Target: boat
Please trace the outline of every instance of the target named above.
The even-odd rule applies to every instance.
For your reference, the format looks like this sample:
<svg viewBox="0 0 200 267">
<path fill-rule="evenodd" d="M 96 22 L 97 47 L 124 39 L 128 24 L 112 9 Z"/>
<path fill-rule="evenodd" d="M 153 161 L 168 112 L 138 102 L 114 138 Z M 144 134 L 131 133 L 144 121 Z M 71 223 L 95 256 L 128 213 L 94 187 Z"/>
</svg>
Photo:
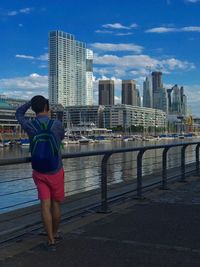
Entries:
<svg viewBox="0 0 200 267">
<path fill-rule="evenodd" d="M 30 143 L 29 139 L 21 139 L 21 145 L 24 146 L 29 146 L 30 144 Z"/>
<path fill-rule="evenodd" d="M 83 136 L 82 135 L 78 141 L 79 141 L 79 144 L 87 144 L 95 142 L 91 139 L 87 138 Z"/>
</svg>

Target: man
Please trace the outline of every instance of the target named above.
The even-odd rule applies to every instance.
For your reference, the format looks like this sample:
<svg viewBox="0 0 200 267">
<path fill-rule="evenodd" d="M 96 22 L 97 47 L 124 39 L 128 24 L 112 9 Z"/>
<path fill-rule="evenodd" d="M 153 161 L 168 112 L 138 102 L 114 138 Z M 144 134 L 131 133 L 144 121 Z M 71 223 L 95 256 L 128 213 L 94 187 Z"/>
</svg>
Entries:
<svg viewBox="0 0 200 267">
<path fill-rule="evenodd" d="M 58 164 L 56 170 L 50 172 L 44 173 L 37 170 L 33 168 L 33 178 L 38 190 L 38 197 L 41 203 L 41 213 L 43 224 L 48 236 L 47 249 L 51 251 L 56 251 L 55 241 L 59 239 L 58 230 L 61 214 L 60 207 L 60 203 L 64 198 L 64 170 L 62 164 L 61 154 L 59 151 L 58 160 Z M 38 95 L 33 97 L 30 101 L 18 108 L 16 112 L 16 118 L 28 135 L 31 143 L 37 133 L 37 129 L 34 127 L 34 123 L 27 119 L 25 116 L 26 111 L 31 107 L 36 114 L 36 121 L 42 124 L 48 124 L 50 120 L 49 117 L 49 103 L 47 99 L 40 95 Z M 54 120 L 50 130 L 55 137 L 56 140 L 59 147 L 61 146 L 61 142 L 64 137 L 64 130 L 62 126 L 60 121 Z"/>
</svg>

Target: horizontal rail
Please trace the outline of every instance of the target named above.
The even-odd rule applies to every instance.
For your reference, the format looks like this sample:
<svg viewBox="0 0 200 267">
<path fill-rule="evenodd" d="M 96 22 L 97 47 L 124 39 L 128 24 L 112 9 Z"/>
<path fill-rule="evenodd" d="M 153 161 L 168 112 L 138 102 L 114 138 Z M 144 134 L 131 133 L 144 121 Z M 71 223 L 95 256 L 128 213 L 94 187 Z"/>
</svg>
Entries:
<svg viewBox="0 0 200 267">
<path fill-rule="evenodd" d="M 97 156 L 109 154 L 115 154 L 128 152 L 132 152 L 144 150 L 152 150 L 157 149 L 177 147 L 181 147 L 185 145 L 195 145 L 200 144 L 200 142 L 183 142 L 185 143 L 180 143 L 161 145 L 157 145 L 129 148 L 112 149 L 108 150 L 104 150 L 92 151 L 82 152 L 66 153 L 62 155 L 63 160 L 64 159 L 75 158 L 91 156 Z M 10 165 L 17 164 L 30 163 L 31 161 L 31 157 L 22 157 L 20 158 L 10 158 L 0 159 L 0 166 Z"/>
</svg>

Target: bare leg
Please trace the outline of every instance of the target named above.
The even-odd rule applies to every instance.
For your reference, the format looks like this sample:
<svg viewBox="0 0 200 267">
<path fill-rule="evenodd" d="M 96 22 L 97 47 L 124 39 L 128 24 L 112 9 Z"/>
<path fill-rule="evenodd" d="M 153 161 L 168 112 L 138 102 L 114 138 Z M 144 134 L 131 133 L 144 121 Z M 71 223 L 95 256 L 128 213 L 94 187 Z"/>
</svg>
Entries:
<svg viewBox="0 0 200 267">
<path fill-rule="evenodd" d="M 52 215 L 52 224 L 53 232 L 53 236 L 56 237 L 58 233 L 59 223 L 60 223 L 61 215 L 60 202 L 52 200 L 52 207 L 51 205 L 52 211 L 51 209 Z"/>
<path fill-rule="evenodd" d="M 41 212 L 43 224 L 45 229 L 47 233 L 48 238 L 48 242 L 51 244 L 54 244 L 55 242 L 53 232 L 52 216 L 51 213 L 51 200 L 42 200 L 41 203 Z"/>
</svg>

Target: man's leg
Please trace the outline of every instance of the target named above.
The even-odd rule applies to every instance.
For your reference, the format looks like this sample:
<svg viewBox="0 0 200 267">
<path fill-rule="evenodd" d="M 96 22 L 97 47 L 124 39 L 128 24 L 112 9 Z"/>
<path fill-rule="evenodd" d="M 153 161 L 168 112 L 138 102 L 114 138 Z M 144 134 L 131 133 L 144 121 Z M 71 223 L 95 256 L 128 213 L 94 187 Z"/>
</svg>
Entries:
<svg viewBox="0 0 200 267">
<path fill-rule="evenodd" d="M 41 200 L 41 212 L 43 224 L 45 229 L 47 233 L 48 239 L 49 244 L 54 244 L 55 242 L 53 232 L 53 227 L 51 209 L 51 200 L 49 199 L 47 200 Z"/>
<path fill-rule="evenodd" d="M 52 200 L 51 205 L 52 203 L 51 207 L 52 221 L 53 236 L 56 237 L 58 234 L 58 230 L 61 217 L 61 213 L 60 202 L 58 201 Z"/>
</svg>

